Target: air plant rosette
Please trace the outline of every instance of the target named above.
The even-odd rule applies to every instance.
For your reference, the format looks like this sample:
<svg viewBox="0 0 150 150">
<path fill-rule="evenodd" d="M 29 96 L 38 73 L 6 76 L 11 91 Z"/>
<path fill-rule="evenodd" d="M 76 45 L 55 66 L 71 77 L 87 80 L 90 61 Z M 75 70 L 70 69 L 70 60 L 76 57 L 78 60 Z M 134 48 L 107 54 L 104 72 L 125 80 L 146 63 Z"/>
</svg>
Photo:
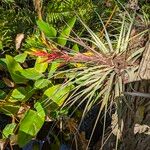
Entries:
<svg viewBox="0 0 150 150">
<path fill-rule="evenodd" d="M 67 107 L 69 108 L 73 106 L 77 101 L 78 103 L 77 108 L 86 102 L 85 108 L 82 115 L 81 119 L 81 123 L 85 115 L 92 106 L 98 103 L 101 104 L 97 118 L 94 125 L 90 140 L 91 140 L 97 123 L 102 112 L 104 109 L 104 123 L 106 120 L 106 116 L 108 107 L 114 103 L 117 104 L 116 98 L 124 95 L 125 89 L 125 84 L 131 82 L 136 81 L 138 74 L 138 70 L 140 63 L 140 59 L 142 55 L 145 48 L 145 45 L 140 46 L 135 52 L 129 54 L 130 48 L 129 46 L 133 38 L 131 35 L 133 27 L 134 18 L 130 18 L 128 22 L 124 21 L 128 18 L 124 15 L 122 19 L 119 35 L 115 36 L 117 37 L 115 41 L 112 41 L 109 36 L 109 34 L 106 30 L 104 25 L 105 37 L 105 42 L 99 38 L 99 36 L 94 33 L 82 20 L 80 20 L 83 25 L 91 36 L 91 39 L 87 39 L 88 43 L 89 41 L 97 48 L 93 49 L 92 47 L 86 46 L 86 43 L 82 39 L 78 37 L 70 40 L 84 47 L 89 53 L 85 53 L 77 52 L 72 54 L 64 50 L 63 51 L 59 50 L 54 50 L 49 53 L 45 51 L 38 51 L 32 52 L 32 56 L 33 55 L 44 58 L 44 61 L 51 63 L 57 60 L 64 64 L 76 64 L 80 63 L 83 64 L 83 67 L 77 67 L 75 70 L 74 68 L 58 72 L 56 72 L 56 76 L 61 73 L 69 74 L 70 73 L 74 73 L 74 76 L 71 76 L 63 85 L 62 83 L 62 88 L 72 84 L 76 85 L 73 89 L 71 93 L 65 101 L 61 108 Z M 142 33 L 136 33 L 135 37 L 143 37 L 148 30 L 147 30 Z M 103 137 L 104 137 L 105 127 L 105 122 L 104 125 Z M 76 111 L 74 110 L 72 114 Z M 61 88 L 57 91 L 61 90 Z M 104 142 L 102 139 L 102 143 Z"/>
<path fill-rule="evenodd" d="M 45 51 L 38 50 L 31 53 L 31 54 L 39 57 L 43 57 L 43 62 L 47 62 L 51 63 L 54 61 L 60 61 L 62 67 L 62 64 L 67 64 L 71 63 L 76 64 L 80 63 L 84 66 L 82 70 L 80 67 L 75 70 L 76 77 L 70 79 L 63 85 L 66 86 L 70 82 L 72 83 L 70 84 L 79 83 L 82 79 L 82 83 L 75 87 L 76 90 L 83 86 L 88 85 L 84 91 L 80 91 L 77 95 L 77 93 L 68 98 L 71 99 L 78 95 L 79 97 L 75 98 L 76 99 L 83 95 L 87 94 L 86 98 L 89 97 L 91 102 L 92 98 L 99 89 L 100 93 L 96 99 L 97 101 L 101 96 L 103 99 L 107 98 L 107 102 L 109 98 L 112 94 L 114 98 L 119 96 L 123 94 L 124 84 L 134 81 L 137 77 L 137 73 L 140 61 L 139 61 L 142 54 L 144 50 L 144 45 L 138 47 L 135 52 L 130 53 L 130 49 L 133 39 L 139 37 L 143 37 L 148 30 L 146 30 L 142 33 L 137 33 L 132 36 L 133 28 L 133 23 L 135 18 L 129 18 L 124 14 L 122 20 L 119 34 L 114 42 L 111 40 L 107 31 L 104 25 L 105 37 L 105 41 L 100 38 L 81 20 L 80 20 L 83 25 L 91 36 L 91 39 L 87 39 L 87 41 L 90 41 L 95 48 L 94 50 L 92 47 L 86 45 L 86 42 L 83 41 L 82 38 L 76 37 L 78 38 L 71 38 L 70 40 L 84 47 L 84 49 L 87 49 L 87 53 L 83 53 L 77 52 L 72 54 L 67 51 L 57 49 L 53 50 L 49 53 Z M 73 69 L 69 69 L 62 72 L 67 73 L 73 71 Z M 105 99 L 102 103 L 106 104 Z M 103 108 L 103 104 L 102 106 L 101 110 Z"/>
</svg>

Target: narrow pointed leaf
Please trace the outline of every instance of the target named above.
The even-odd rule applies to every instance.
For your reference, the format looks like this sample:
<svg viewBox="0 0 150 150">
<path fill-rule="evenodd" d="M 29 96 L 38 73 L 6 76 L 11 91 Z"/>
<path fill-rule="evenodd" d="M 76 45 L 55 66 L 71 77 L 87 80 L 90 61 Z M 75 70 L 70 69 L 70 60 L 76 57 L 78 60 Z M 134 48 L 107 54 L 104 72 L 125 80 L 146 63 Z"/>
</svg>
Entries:
<svg viewBox="0 0 150 150">
<path fill-rule="evenodd" d="M 76 17 L 72 17 L 74 18 L 70 19 L 66 26 L 63 30 L 58 38 L 58 43 L 63 46 L 65 46 L 67 42 L 67 38 L 68 38 L 73 27 L 76 21 Z"/>
<path fill-rule="evenodd" d="M 56 37 L 57 32 L 55 28 L 51 25 L 50 25 L 42 20 L 38 20 L 37 23 L 38 26 L 41 31 L 43 31 L 46 36 L 50 38 Z"/>
</svg>

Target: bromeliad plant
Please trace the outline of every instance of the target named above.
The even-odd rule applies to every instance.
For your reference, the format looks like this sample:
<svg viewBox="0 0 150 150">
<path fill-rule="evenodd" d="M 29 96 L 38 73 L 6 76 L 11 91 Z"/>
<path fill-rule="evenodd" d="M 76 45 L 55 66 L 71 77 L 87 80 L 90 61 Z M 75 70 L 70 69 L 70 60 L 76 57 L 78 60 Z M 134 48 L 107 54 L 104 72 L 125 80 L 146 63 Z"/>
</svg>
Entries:
<svg viewBox="0 0 150 150">
<path fill-rule="evenodd" d="M 85 115 L 92 106 L 98 103 L 100 104 L 100 109 L 90 138 L 89 143 L 92 138 L 96 125 L 103 110 L 104 110 L 104 123 L 103 134 L 104 136 L 106 118 L 107 110 L 109 106 L 117 102 L 116 98 L 124 95 L 125 89 L 125 84 L 136 80 L 140 57 L 141 57 L 144 50 L 144 45 L 137 46 L 136 51 L 132 52 L 131 45 L 132 41 L 137 37 L 142 38 L 148 30 L 145 30 L 144 32 L 133 34 L 133 24 L 135 20 L 135 17 L 128 16 L 128 18 L 125 14 L 123 15 L 120 30 L 118 35 L 116 35 L 112 38 L 104 26 L 105 34 L 105 39 L 102 39 L 97 35 L 80 19 L 79 19 L 88 32 L 92 38 L 79 38 L 78 36 L 75 38 L 69 38 L 70 41 L 75 43 L 83 47 L 87 51 L 86 53 L 76 52 L 72 53 L 64 50 L 63 51 L 58 49 L 48 53 L 44 51 L 36 51 L 31 54 L 38 56 L 45 57 L 45 61 L 49 61 L 51 63 L 54 61 L 59 61 L 71 65 L 69 70 L 57 71 L 52 77 L 54 78 L 60 76 L 62 76 L 67 79 L 60 89 L 57 89 L 56 94 L 69 85 L 75 85 L 67 99 L 63 104 L 62 109 L 66 107 L 71 108 L 71 106 L 78 104 L 77 108 L 81 105 L 86 102 L 85 108 L 82 115 L 81 122 Z M 49 105 L 48 103 L 49 99 L 47 99 L 47 106 Z M 73 114 L 76 109 L 71 113 Z M 76 65 L 76 68 L 72 67 Z M 100 19 L 103 25 L 101 18 Z"/>
<path fill-rule="evenodd" d="M 123 94 L 123 86 L 124 84 L 134 80 L 136 76 L 136 72 L 138 68 L 138 63 L 139 65 L 138 59 L 142 54 L 144 47 L 140 47 L 135 53 L 130 54 L 130 46 L 131 41 L 134 37 L 131 37 L 131 33 L 134 20 L 134 18 L 130 18 L 129 23 L 125 23 L 126 17 L 125 15 L 123 16 L 119 35 L 116 35 L 116 40 L 111 41 L 109 34 L 106 30 L 104 25 L 106 41 L 102 40 L 85 24 L 80 20 L 89 33 L 93 39 L 79 38 L 80 37 L 74 38 L 70 38 L 69 40 L 78 44 L 84 47 L 88 51 L 84 53 L 77 52 L 73 53 L 68 52 L 64 50 L 55 49 L 49 53 L 45 51 L 35 51 L 31 54 L 37 56 L 45 57 L 45 61 L 52 62 L 57 60 L 61 61 L 65 63 L 75 64 L 79 64 L 83 66 L 76 69 L 70 69 L 66 71 L 55 73 L 57 74 L 53 76 L 58 76 L 59 74 L 72 72 L 75 73 L 73 77 L 68 80 L 64 85 L 65 87 L 68 83 L 77 84 L 79 85 L 75 87 L 76 91 L 84 86 L 88 87 L 79 93 L 73 92 L 66 103 L 69 103 L 72 98 L 78 99 L 87 92 L 88 94 L 83 101 L 87 98 L 91 97 L 92 102 L 93 104 L 93 97 L 95 92 L 99 89 L 103 88 L 99 94 L 96 99 L 97 100 L 103 95 L 105 100 L 102 103 L 101 110 L 109 100 L 109 94 L 105 93 L 111 93 L 114 98 L 120 96 L 120 94 Z M 135 36 L 135 37 L 139 36 L 143 36 L 148 30 Z M 84 41 L 88 41 L 93 47 L 88 46 Z M 111 92 L 113 88 L 113 95 Z M 73 99 L 73 103 L 72 104 L 76 102 Z"/>
</svg>

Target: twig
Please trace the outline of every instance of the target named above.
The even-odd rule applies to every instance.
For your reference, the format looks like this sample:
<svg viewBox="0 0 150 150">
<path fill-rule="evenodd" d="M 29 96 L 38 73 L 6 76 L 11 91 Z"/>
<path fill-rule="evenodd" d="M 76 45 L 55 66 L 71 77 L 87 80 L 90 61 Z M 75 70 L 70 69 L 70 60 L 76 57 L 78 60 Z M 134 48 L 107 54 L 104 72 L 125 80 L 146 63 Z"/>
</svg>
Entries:
<svg viewBox="0 0 150 150">
<path fill-rule="evenodd" d="M 117 8 L 117 6 L 116 4 L 109 18 L 105 24 L 106 25 L 104 25 L 106 29 L 109 24 Z M 104 34 L 104 26 L 103 29 L 100 33 L 101 38 L 103 38 Z"/>
</svg>

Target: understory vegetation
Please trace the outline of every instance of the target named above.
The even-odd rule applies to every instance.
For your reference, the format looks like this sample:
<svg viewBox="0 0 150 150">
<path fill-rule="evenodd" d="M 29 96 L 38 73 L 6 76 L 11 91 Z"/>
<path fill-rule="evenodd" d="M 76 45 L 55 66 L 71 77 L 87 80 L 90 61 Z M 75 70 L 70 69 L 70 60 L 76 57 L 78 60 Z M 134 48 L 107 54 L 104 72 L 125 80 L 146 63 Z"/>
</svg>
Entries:
<svg viewBox="0 0 150 150">
<path fill-rule="evenodd" d="M 0 103 L 0 150 L 71 150 L 150 150 L 150 47 L 150 0 L 131 0 L 127 1 L 123 0 L 1 0 L 0 3 Z"/>
</svg>

